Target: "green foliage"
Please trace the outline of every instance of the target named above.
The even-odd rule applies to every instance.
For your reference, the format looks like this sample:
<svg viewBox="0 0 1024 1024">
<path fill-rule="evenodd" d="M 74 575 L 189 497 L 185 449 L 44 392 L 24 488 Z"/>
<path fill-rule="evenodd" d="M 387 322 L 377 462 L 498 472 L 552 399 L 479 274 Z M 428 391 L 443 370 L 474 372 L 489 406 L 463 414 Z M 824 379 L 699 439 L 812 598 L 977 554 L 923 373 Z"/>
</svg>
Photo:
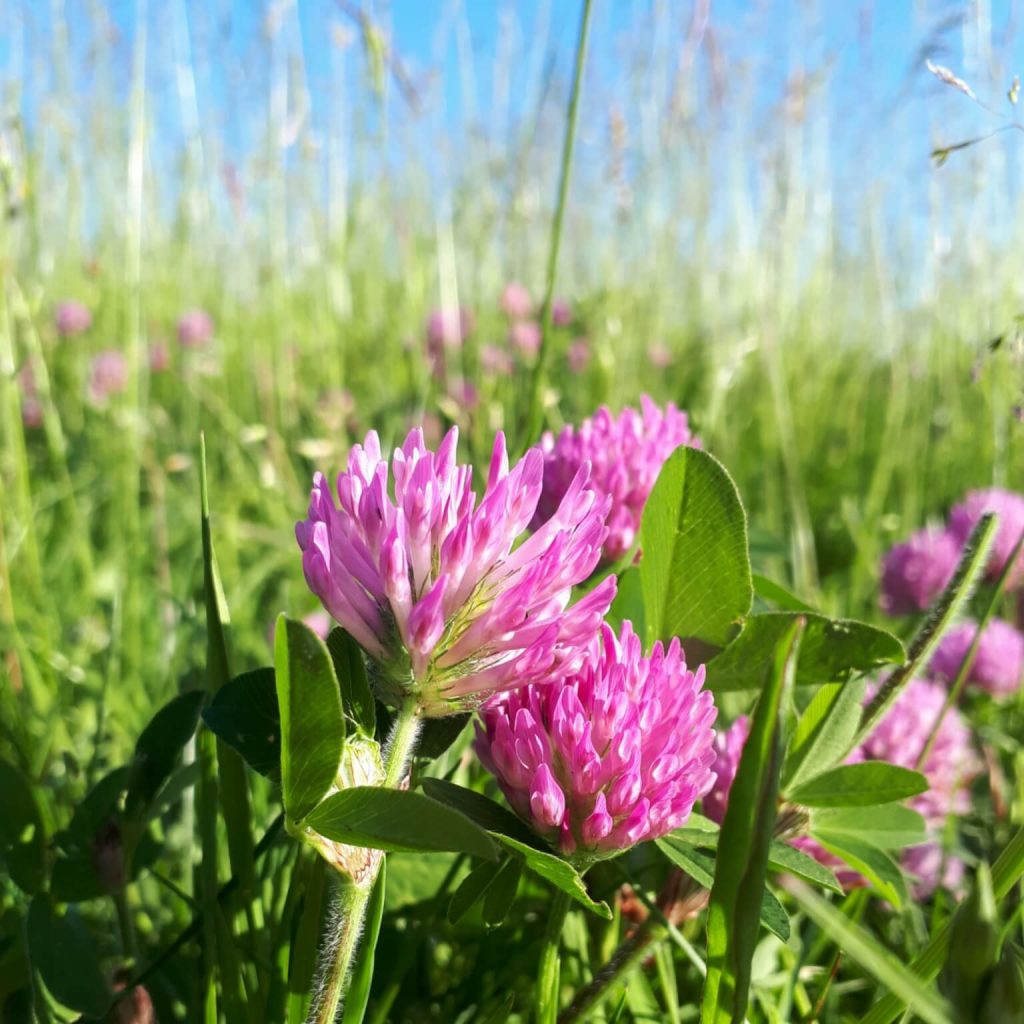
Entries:
<svg viewBox="0 0 1024 1024">
<path fill-rule="evenodd" d="M 746 517 L 733 481 L 719 462 L 702 450 L 684 447 L 674 452 L 664 464 L 644 509 L 640 535 L 641 549 L 646 553 L 639 570 L 643 601 L 647 644 L 680 636 L 688 652 L 693 650 L 692 639 L 707 648 L 723 647 L 731 639 L 737 624 L 750 608 L 753 594 L 747 546 Z"/>
<path fill-rule="evenodd" d="M 203 723 L 221 740 L 236 750 L 253 770 L 267 777 L 279 777 L 281 761 L 281 730 L 274 669 L 263 668 L 241 674 L 223 686 L 202 711 Z"/>
<path fill-rule="evenodd" d="M 339 627 L 332 629 L 326 641 L 341 690 L 343 707 L 355 726 L 367 737 L 374 737 L 376 729 L 376 705 L 369 683 L 363 653 L 352 637 Z"/>
<path fill-rule="evenodd" d="M 301 623 L 282 616 L 278 620 L 275 636 L 275 675 L 281 731 L 281 769 L 283 801 L 287 813 L 293 821 L 300 821 L 310 812 L 333 784 L 339 767 L 346 731 L 339 687 L 328 649 L 315 633 Z"/>
<path fill-rule="evenodd" d="M 67 1008 L 92 1017 L 103 1017 L 111 1000 L 111 993 L 104 979 L 96 945 L 83 921 L 73 909 L 59 915 L 43 894 L 32 899 L 27 918 L 27 947 L 30 961 L 54 999 Z"/>
<path fill-rule="evenodd" d="M 422 794 L 406 791 L 364 786 L 357 786 L 331 794 L 304 817 L 304 824 L 330 840 L 351 845 L 364 846 L 387 851 L 444 851 L 463 852 L 479 857 L 493 859 L 496 855 L 495 847 L 483 830 L 463 814 Z"/>
<path fill-rule="evenodd" d="M 882 984 L 896 993 L 927 1024 L 952 1024 L 948 1009 L 939 995 L 914 975 L 878 941 L 802 883 L 792 880 L 785 886 L 807 915 L 838 941 L 843 950 Z"/>
<path fill-rule="evenodd" d="M 46 833 L 41 813 L 31 786 L 22 773 L 13 766 L 0 762 L 0 860 L 12 881 L 28 894 L 38 892 L 44 882 L 45 868 Z"/>
<path fill-rule="evenodd" d="M 130 816 L 136 816 L 153 801 L 161 787 L 166 783 L 178 761 L 184 746 L 194 734 L 199 718 L 204 694 L 200 691 L 191 691 L 173 699 L 155 715 L 138 740 L 127 784 L 127 794 L 125 798 L 125 813 Z"/>
<path fill-rule="evenodd" d="M 782 709 L 794 685 L 803 621 L 793 620 L 777 648 L 771 670 L 763 676 L 763 684 L 731 793 L 722 829 L 708 911 L 707 942 L 707 974 L 701 1008 L 701 1024 L 742 1021 L 748 1003 L 751 966 L 758 925 L 757 897 L 764 888 L 770 845 L 776 817 L 776 803 L 783 750 Z"/>
<path fill-rule="evenodd" d="M 787 794 L 793 802 L 809 807 L 863 807 L 900 801 L 928 790 L 928 782 L 921 773 L 879 761 L 868 761 L 859 763 L 838 766 L 813 777 Z"/>
<path fill-rule="evenodd" d="M 799 612 L 768 612 L 751 615 L 734 641 L 707 665 L 708 686 L 717 693 L 756 689 L 758 681 L 772 663 L 773 652 L 797 619 L 806 620 L 806 640 L 801 642 L 801 658 L 797 669 L 796 686 L 814 685 L 846 679 L 853 671 L 867 671 L 888 663 L 902 664 L 904 657 L 902 645 L 894 636 L 882 629 L 852 620 L 831 620 L 821 615 Z"/>
</svg>

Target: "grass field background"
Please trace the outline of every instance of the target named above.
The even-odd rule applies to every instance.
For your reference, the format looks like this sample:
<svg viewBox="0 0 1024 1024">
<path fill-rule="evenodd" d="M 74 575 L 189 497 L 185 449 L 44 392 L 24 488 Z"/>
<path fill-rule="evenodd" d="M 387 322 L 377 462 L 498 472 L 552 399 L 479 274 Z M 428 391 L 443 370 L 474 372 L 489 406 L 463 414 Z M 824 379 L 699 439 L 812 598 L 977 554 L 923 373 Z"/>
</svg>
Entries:
<svg viewBox="0 0 1024 1024">
<path fill-rule="evenodd" d="M 273 615 L 312 610 L 291 528 L 304 511 L 312 471 L 341 469 L 348 446 L 371 427 L 392 443 L 418 422 L 435 435 L 454 421 L 478 463 L 500 427 L 522 451 L 530 358 L 515 353 L 498 297 L 512 279 L 542 295 L 571 61 L 571 39 L 511 31 L 476 105 L 491 114 L 452 127 L 443 86 L 410 87 L 402 53 L 388 44 L 387 13 L 363 22 L 337 7 L 323 14 L 330 61 L 311 86 L 293 6 L 257 26 L 226 88 L 201 89 L 219 58 L 216 20 L 177 2 L 149 14 L 126 36 L 101 8 L 7 11 L 7 80 L 1 155 L 5 205 L 0 331 L 0 635 L 5 655 L 1 744 L 53 788 L 55 805 L 77 797 L 100 768 L 124 758 L 146 718 L 203 659 L 197 449 L 206 430 L 215 536 L 233 624 L 236 668 L 265 662 Z M 942 8 L 919 7 L 919 50 L 908 49 L 903 91 L 874 90 L 869 75 L 837 110 L 828 46 L 807 51 L 821 58 L 783 63 L 741 34 L 654 3 L 615 42 L 618 66 L 589 65 L 556 291 L 573 305 L 573 325 L 556 329 L 544 399 L 548 427 L 578 421 L 604 402 L 617 409 L 644 394 L 685 407 L 704 443 L 733 473 L 750 515 L 755 563 L 828 612 L 877 618 L 877 567 L 881 552 L 977 485 L 1024 486 L 1022 384 L 1019 192 L 1012 186 L 1021 138 L 1013 131 L 932 165 L 928 149 L 976 135 L 977 110 L 923 70 L 925 54 L 967 61 L 977 93 L 1001 100 L 1011 77 L 989 21 L 944 21 Z M 424 324 L 434 308 L 471 308 L 476 326 L 438 376 L 427 361 Z M 88 396 L 91 359 L 113 348 L 127 357 L 126 386 L 99 403 Z M 203 348 L 179 346 L 174 323 L 189 308 L 207 309 L 216 327 Z M 53 325 L 55 305 L 73 297 L 94 313 L 89 331 L 63 339 Z M 820 11 L 787 11 L 791 38 L 813 38 Z M 310 91 L 332 84 L 329 120 L 307 118 Z M 42 422 L 26 424 L 24 369 L 30 367 Z M 488 372 L 495 347 L 508 354 L 513 369 Z M 453 41 L 466 29 L 456 5 L 447 25 Z M 464 86 L 482 72 L 470 55 L 461 66 Z M 149 356 L 162 344 L 168 366 L 154 373 Z"/>
</svg>

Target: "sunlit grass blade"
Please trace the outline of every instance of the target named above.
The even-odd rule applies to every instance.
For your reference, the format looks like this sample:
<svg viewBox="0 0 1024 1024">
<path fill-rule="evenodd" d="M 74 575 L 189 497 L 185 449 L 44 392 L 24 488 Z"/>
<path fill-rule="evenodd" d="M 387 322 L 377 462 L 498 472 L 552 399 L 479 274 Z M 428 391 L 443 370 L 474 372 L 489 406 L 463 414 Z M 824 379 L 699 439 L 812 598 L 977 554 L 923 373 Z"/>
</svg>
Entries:
<svg viewBox="0 0 1024 1024">
<path fill-rule="evenodd" d="M 1017 832 L 992 866 L 992 887 L 997 904 L 1002 901 L 1024 876 L 1024 828 Z M 916 976 L 926 982 L 936 977 L 945 961 L 949 945 L 952 917 L 935 932 L 926 946 L 910 963 L 909 970 Z M 862 1024 L 891 1024 L 904 1010 L 909 1002 L 893 989 L 877 1002 L 863 1019 Z"/>
<path fill-rule="evenodd" d="M 796 619 L 781 639 L 753 715 L 750 731 L 730 795 L 727 813 L 722 825 L 708 911 L 707 940 L 707 973 L 701 1007 L 701 1024 L 732 1024 L 743 1020 L 747 1004 L 752 959 L 758 932 L 761 895 L 764 890 L 774 825 L 783 746 L 782 709 L 794 682 L 803 620 Z"/>
<path fill-rule="evenodd" d="M 938 993 L 899 961 L 894 955 L 858 924 L 852 921 L 802 882 L 791 878 L 782 884 L 807 915 L 824 931 L 854 960 L 877 980 L 899 996 L 927 1024 L 953 1024 L 946 1002 Z"/>
</svg>

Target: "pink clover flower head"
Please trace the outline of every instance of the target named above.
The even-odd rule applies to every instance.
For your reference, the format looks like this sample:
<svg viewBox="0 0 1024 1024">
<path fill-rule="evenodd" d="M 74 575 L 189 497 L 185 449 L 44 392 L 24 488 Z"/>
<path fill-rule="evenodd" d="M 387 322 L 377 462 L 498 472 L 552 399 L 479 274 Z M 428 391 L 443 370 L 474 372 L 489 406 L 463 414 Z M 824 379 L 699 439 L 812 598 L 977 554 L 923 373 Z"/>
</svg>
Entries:
<svg viewBox="0 0 1024 1024">
<path fill-rule="evenodd" d="M 513 320 L 522 320 L 527 319 L 533 314 L 533 301 L 527 288 L 517 280 L 507 283 L 502 293 L 500 301 L 501 308 L 507 317 Z"/>
<path fill-rule="evenodd" d="M 965 873 L 965 867 L 962 860 L 946 851 L 938 837 L 933 837 L 924 843 L 905 849 L 901 856 L 901 863 L 905 872 L 912 876 L 911 893 L 916 900 L 925 900 L 939 888 L 955 893 L 962 892 Z"/>
<path fill-rule="evenodd" d="M 566 327 L 572 324 L 573 320 L 573 313 L 571 305 L 567 299 L 560 297 L 554 297 L 552 304 L 552 321 L 555 326 L 562 327 Z"/>
<path fill-rule="evenodd" d="M 213 338 L 214 326 L 212 318 L 207 312 L 201 309 L 193 309 L 185 312 L 180 316 L 177 322 L 177 336 L 180 346 L 187 348 L 199 348 L 204 346 Z"/>
<path fill-rule="evenodd" d="M 666 651 L 659 641 L 647 658 L 628 620 L 617 637 L 607 623 L 590 643 L 584 664 L 561 685 L 529 685 L 492 702 L 483 709 L 475 747 L 517 813 L 563 853 L 587 859 L 622 850 L 680 827 L 713 782 L 715 708 L 711 692 L 703 689 L 704 667 L 689 671 L 677 638 Z"/>
<path fill-rule="evenodd" d="M 479 502 L 471 484 L 471 466 L 456 464 L 457 429 L 452 427 L 435 452 L 428 449 L 418 428 L 386 459 L 375 431 L 350 451 L 347 470 L 336 479 L 337 504 L 323 475 L 315 475 L 307 519 L 295 526 L 307 582 L 329 612 L 362 646 L 379 667 L 376 682 L 383 698 L 397 705 L 412 693 L 425 715 L 438 716 L 477 706 L 495 693 L 540 680 L 556 680 L 577 671 L 616 590 L 612 577 L 570 606 L 571 588 L 589 577 L 599 560 L 609 502 L 590 485 L 589 466 L 582 466 L 554 515 L 533 536 L 514 546 L 533 517 L 540 495 L 544 456 L 533 448 L 510 470 L 503 434 L 496 438 L 485 492 Z"/>
<path fill-rule="evenodd" d="M 505 349 L 495 345 L 482 345 L 480 352 L 481 366 L 485 373 L 493 376 L 511 373 L 514 368 L 514 361 Z"/>
<path fill-rule="evenodd" d="M 512 324 L 509 330 L 508 338 L 510 345 L 524 355 L 529 357 L 536 356 L 540 349 L 542 341 L 541 327 L 535 321 L 523 320 Z"/>
<path fill-rule="evenodd" d="M 669 403 L 663 412 L 647 395 L 641 397 L 641 411 L 626 407 L 616 418 L 605 406 L 578 427 L 566 426 L 557 437 L 547 432 L 540 442 L 545 458 L 543 491 L 534 522 L 535 529 L 552 515 L 581 465 L 590 462 L 593 486 L 611 499 L 611 510 L 608 521 L 609 533 L 603 552 L 605 562 L 613 562 L 626 553 L 634 543 L 640 524 L 643 508 L 664 463 L 675 449 L 684 445 L 700 448 L 700 441 L 690 430 L 686 413 Z"/>
<path fill-rule="evenodd" d="M 473 314 L 466 307 L 456 309 L 437 309 L 431 312 L 426 322 L 426 333 L 428 349 L 435 356 L 442 348 L 459 348 L 474 328 Z"/>
<path fill-rule="evenodd" d="M 727 729 L 716 734 L 713 746 L 715 757 L 712 767 L 715 777 L 715 781 L 712 787 L 704 796 L 702 806 L 704 815 L 720 825 L 724 819 L 728 803 L 728 798 L 737 773 L 744 746 L 749 734 L 750 723 L 748 715 L 741 715 Z"/>
<path fill-rule="evenodd" d="M 567 354 L 567 358 L 570 370 L 575 374 L 582 373 L 590 363 L 590 348 L 587 340 L 581 337 L 576 339 L 570 344 Z"/>
<path fill-rule="evenodd" d="M 103 403 L 110 396 L 124 391 L 127 384 L 127 364 L 124 354 L 117 350 L 107 350 L 98 354 L 92 361 L 88 389 L 90 398 L 96 403 Z"/>
<path fill-rule="evenodd" d="M 37 429 L 43 425 L 44 420 L 42 403 L 39 398 L 34 375 L 31 365 L 26 363 L 18 374 L 18 381 L 21 391 L 21 413 L 23 424 L 26 428 Z"/>
<path fill-rule="evenodd" d="M 166 346 L 162 341 L 157 341 L 152 344 L 149 349 L 149 368 L 151 373 L 160 373 L 164 372 L 169 368 L 170 362 L 170 357 Z"/>
<path fill-rule="evenodd" d="M 985 512 L 994 512 L 998 518 L 997 530 L 987 569 L 988 578 L 995 579 L 1000 575 L 1024 529 L 1024 496 L 1003 489 L 992 488 L 984 490 L 975 490 L 968 493 L 962 503 L 953 507 L 949 517 L 949 528 L 962 545 Z M 1024 580 L 1024 553 L 1021 554 L 1008 579 L 1009 586 L 1019 586 Z"/>
<path fill-rule="evenodd" d="M 1024 637 L 1012 624 L 1000 619 L 993 619 L 986 626 L 982 634 L 975 658 L 967 677 L 968 682 L 974 684 L 995 696 L 1004 696 L 1014 693 L 1019 689 L 1024 671 Z M 931 673 L 948 684 L 953 681 L 974 639 L 977 623 L 968 621 L 952 627 L 943 637 L 930 663 Z"/>
<path fill-rule="evenodd" d="M 891 548 L 883 558 L 881 573 L 881 608 L 888 614 L 894 616 L 912 614 L 926 610 L 945 588 L 954 574 L 961 552 L 961 541 L 950 531 L 932 528 L 917 531 L 906 541 Z"/>
<path fill-rule="evenodd" d="M 76 300 L 66 300 L 59 303 L 55 308 L 54 321 L 57 332 L 63 337 L 69 337 L 86 332 L 92 326 L 92 314 L 88 307 Z"/>
<path fill-rule="evenodd" d="M 922 815 L 930 826 L 941 826 L 949 814 L 965 814 L 970 808 L 968 785 L 981 769 L 980 761 L 972 746 L 971 730 L 957 708 L 951 707 L 943 717 L 935 741 L 921 770 L 929 782 L 929 790 L 910 799 L 908 805 Z M 880 760 L 914 770 L 931 731 L 945 704 L 947 689 L 942 684 L 923 679 L 913 679 L 905 687 L 882 720 L 864 740 L 862 748 L 865 758 Z"/>
</svg>

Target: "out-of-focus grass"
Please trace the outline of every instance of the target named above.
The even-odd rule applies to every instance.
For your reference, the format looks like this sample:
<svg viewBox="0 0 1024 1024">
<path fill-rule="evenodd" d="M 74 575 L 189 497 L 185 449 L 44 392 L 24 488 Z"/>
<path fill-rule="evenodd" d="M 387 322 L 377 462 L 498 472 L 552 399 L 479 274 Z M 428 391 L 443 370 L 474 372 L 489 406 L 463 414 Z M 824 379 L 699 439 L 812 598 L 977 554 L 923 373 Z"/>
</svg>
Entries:
<svg viewBox="0 0 1024 1024">
<path fill-rule="evenodd" d="M 122 757 L 150 712 L 202 658 L 196 450 L 200 428 L 207 431 L 213 521 L 240 669 L 268 658 L 266 631 L 276 611 L 311 609 L 291 532 L 315 469 L 338 470 L 349 445 L 372 427 L 391 443 L 416 423 L 435 433 L 456 421 L 475 460 L 485 459 L 494 430 L 517 432 L 526 412 L 529 360 L 517 357 L 514 372 L 485 373 L 487 345 L 510 351 L 498 294 L 515 277 L 540 295 L 558 153 L 566 62 L 545 60 L 558 41 L 535 37 L 501 52 L 493 75 L 536 102 L 507 117 L 508 133 L 468 130 L 455 153 L 436 103 L 415 115 L 389 75 L 374 79 L 364 39 L 331 48 L 336 118 L 326 135 L 293 123 L 308 91 L 291 12 L 258 39 L 260 70 L 244 80 L 265 98 L 240 105 L 237 117 L 266 119 L 265 146 L 242 155 L 227 148 L 234 99 L 196 95 L 216 46 L 201 51 L 193 4 L 177 3 L 151 17 L 147 38 L 112 42 L 97 11 L 87 41 L 53 30 L 33 52 L 54 74 L 26 64 L 4 128 L 3 171 L 10 214 L 2 230 L 5 289 L 0 317 L 0 407 L 2 414 L 0 633 L 4 653 L 0 750 L 77 793 L 98 767 Z M 996 482 L 1022 487 L 1021 350 L 1012 337 L 991 353 L 985 342 L 1011 329 L 1018 308 L 1013 237 L 974 237 L 941 250 L 947 221 L 908 230 L 921 243 L 900 253 L 869 190 L 853 212 L 828 200 L 838 181 L 815 138 L 841 128 L 810 84 L 769 130 L 745 116 L 758 68 L 741 69 L 723 97 L 706 84 L 713 62 L 702 45 L 688 58 L 649 43 L 675 28 L 674 13 L 659 7 L 638 23 L 630 74 L 606 77 L 592 65 L 583 98 L 584 138 L 569 204 L 558 291 L 572 300 L 576 320 L 556 333 L 546 396 L 548 426 L 579 420 L 601 403 L 633 403 L 643 391 L 688 408 L 705 443 L 734 474 L 750 514 L 758 565 L 832 612 L 875 617 L 877 558 L 891 542 L 946 509 L 967 487 Z M 445 375 L 431 374 L 422 327 L 429 310 L 446 303 L 472 307 L 477 325 L 463 348 L 447 350 Z M 933 209 L 976 209 L 984 183 L 962 170 L 983 167 L 992 150 L 969 154 L 928 186 Z M 130 357 L 128 388 L 99 407 L 86 397 L 91 356 L 118 347 Z M 206 308 L 217 324 L 213 342 L 200 350 L 177 345 L 174 321 L 186 307 Z M 88 303 L 96 319 L 86 335 L 60 340 L 52 325 L 53 304 L 68 296 Z M 161 132 L 172 71 L 185 135 L 183 152 L 170 152 Z M 20 373 L 31 366 L 45 419 L 41 427 L 22 426 Z M 573 373 L 566 356 L 577 337 L 588 342 L 590 363 Z M 166 371 L 149 372 L 149 350 L 162 343 L 170 355 Z M 40 42 L 31 17 L 13 18 L 24 42 Z M 92 76 L 88 101 L 74 92 L 85 61 Z M 473 409 L 458 384 L 468 377 L 479 394 Z M 774 79 L 783 100 L 793 92 L 784 68 Z"/>
</svg>

